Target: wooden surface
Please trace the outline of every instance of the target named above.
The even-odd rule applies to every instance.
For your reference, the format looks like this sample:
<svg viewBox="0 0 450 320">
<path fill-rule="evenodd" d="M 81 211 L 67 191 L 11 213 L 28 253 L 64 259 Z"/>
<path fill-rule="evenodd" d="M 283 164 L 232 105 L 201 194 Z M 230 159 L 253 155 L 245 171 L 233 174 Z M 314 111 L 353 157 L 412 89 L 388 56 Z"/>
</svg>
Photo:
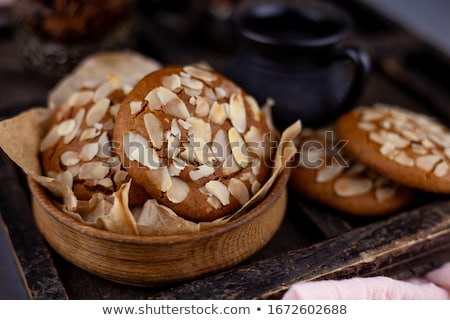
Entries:
<svg viewBox="0 0 450 320">
<path fill-rule="evenodd" d="M 228 299 L 247 298 L 251 299 L 276 298 L 293 282 L 313 279 L 344 278 L 355 276 L 388 275 L 398 278 L 405 278 L 425 272 L 450 259 L 448 224 L 450 205 L 445 196 L 422 195 L 410 209 L 387 218 L 377 219 L 358 219 L 340 214 L 322 206 L 305 201 L 290 191 L 286 215 L 278 231 L 265 247 L 230 270 L 175 285 L 155 288 L 146 288 L 123 285 L 102 279 L 75 266 L 56 253 L 43 239 L 37 230 L 32 214 L 30 195 L 25 175 L 1 152 L 0 161 L 0 210 L 16 255 L 26 281 L 32 299 L 104 299 L 191 298 Z M 421 41 L 400 30 L 392 23 L 378 18 L 350 1 L 342 1 L 351 11 L 355 20 L 356 30 L 353 39 L 367 49 L 374 59 L 374 69 L 359 103 L 383 102 L 397 104 L 434 115 L 444 120 L 450 120 L 447 114 L 450 101 L 448 94 L 449 61 L 436 53 Z M 151 15 L 143 15 L 136 49 L 152 56 L 165 63 L 187 63 L 205 59 L 216 69 L 225 69 L 227 60 L 233 51 L 233 38 L 220 31 L 221 24 L 215 24 L 205 33 L 196 33 L 197 37 L 189 37 L 185 32 L 154 24 Z M 58 79 L 24 68 L 10 29 L 2 29 L 0 36 L 0 118 L 10 117 L 30 107 L 45 104 L 46 94 Z M 0 252 L 1 257 L 6 257 L 5 252 Z"/>
</svg>

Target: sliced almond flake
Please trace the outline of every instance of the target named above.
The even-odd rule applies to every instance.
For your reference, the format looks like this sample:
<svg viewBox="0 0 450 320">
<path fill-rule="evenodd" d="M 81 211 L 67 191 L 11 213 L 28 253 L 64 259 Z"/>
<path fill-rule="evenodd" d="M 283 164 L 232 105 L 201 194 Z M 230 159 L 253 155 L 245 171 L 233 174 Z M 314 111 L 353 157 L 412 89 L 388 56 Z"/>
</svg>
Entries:
<svg viewBox="0 0 450 320">
<path fill-rule="evenodd" d="M 219 209 L 221 208 L 221 204 L 219 200 L 215 197 L 211 195 L 207 197 L 207 203 L 215 209 Z"/>
<path fill-rule="evenodd" d="M 77 113 L 74 118 L 76 122 L 76 125 L 72 132 L 66 135 L 63 140 L 65 144 L 69 144 L 79 133 L 79 129 L 83 120 L 85 113 L 85 109 L 80 109 Z"/>
<path fill-rule="evenodd" d="M 393 149 L 395 150 L 392 150 L 385 155 L 388 159 L 393 160 L 399 155 L 401 151 L 397 149 Z"/>
<path fill-rule="evenodd" d="M 156 94 L 159 100 L 162 105 L 162 109 L 164 113 L 171 115 L 178 118 L 184 119 L 184 120 L 190 117 L 189 111 L 184 103 L 176 94 L 169 90 L 163 87 L 157 87 Z"/>
<path fill-rule="evenodd" d="M 435 148 L 435 144 L 431 141 L 428 139 L 426 138 L 422 140 L 421 143 L 426 149 L 431 149 Z"/>
<path fill-rule="evenodd" d="M 216 95 L 213 90 L 213 89 L 207 86 L 205 86 L 204 89 L 204 96 L 211 101 L 216 101 L 217 99 Z"/>
<path fill-rule="evenodd" d="M 211 180 L 205 184 L 206 189 L 220 201 L 223 206 L 225 206 L 229 204 L 229 197 L 230 193 L 226 185 L 225 185 L 219 181 L 215 180 Z"/>
<path fill-rule="evenodd" d="M 247 144 L 249 150 L 256 153 L 257 155 L 261 156 L 263 155 L 265 151 L 264 142 L 264 138 L 260 132 L 259 129 L 254 126 L 251 126 L 249 130 L 244 134 L 244 139 Z"/>
<path fill-rule="evenodd" d="M 251 166 L 252 172 L 255 176 L 259 175 L 261 168 L 261 160 L 259 158 L 255 158 L 252 163 Z"/>
<path fill-rule="evenodd" d="M 211 149 L 216 159 L 220 160 L 224 160 L 230 153 L 229 154 L 228 143 L 228 139 L 227 135 L 224 130 L 221 129 L 216 132 L 211 147 Z"/>
<path fill-rule="evenodd" d="M 386 136 L 387 142 L 389 142 L 393 144 L 396 148 L 400 148 L 401 149 L 406 147 L 409 146 L 410 142 L 410 141 L 403 138 L 397 134 L 392 132 L 387 132 Z"/>
<path fill-rule="evenodd" d="M 238 165 L 244 168 L 245 167 L 249 165 L 249 160 L 250 160 L 247 155 L 247 151 L 245 143 L 243 139 L 240 135 L 236 128 L 233 127 L 228 130 L 228 140 L 229 140 L 232 153 L 233 157 Z"/>
<path fill-rule="evenodd" d="M 54 126 L 41 141 L 40 150 L 42 152 L 53 146 L 57 144 L 57 143 L 61 137 L 58 133 L 58 126 Z"/>
<path fill-rule="evenodd" d="M 445 148 L 450 146 L 444 139 L 436 134 L 429 134 L 428 136 L 430 140 L 439 145 Z"/>
<path fill-rule="evenodd" d="M 408 122 L 410 119 L 410 114 L 409 114 L 402 110 L 395 108 L 391 108 L 390 112 L 389 112 L 391 116 L 395 119 L 404 123 Z"/>
<path fill-rule="evenodd" d="M 195 160 L 195 154 L 194 149 L 191 145 L 187 143 L 183 143 L 183 146 L 184 150 L 180 152 L 180 157 L 181 157 L 192 164 Z"/>
<path fill-rule="evenodd" d="M 379 150 L 381 154 L 386 156 L 387 155 L 392 151 L 396 149 L 396 146 L 392 143 L 388 141 L 389 142 L 386 142 L 381 146 L 380 150 Z"/>
<path fill-rule="evenodd" d="M 105 178 L 108 174 L 110 170 L 110 168 L 108 164 L 104 162 L 88 162 L 90 163 L 85 163 L 81 165 L 80 170 L 78 177 L 81 179 L 101 179 Z"/>
<path fill-rule="evenodd" d="M 369 122 L 359 122 L 358 124 L 358 128 L 362 130 L 371 132 L 376 130 L 377 128 L 378 127 L 374 124 Z"/>
<path fill-rule="evenodd" d="M 414 132 L 410 130 L 401 130 L 400 132 L 402 136 L 411 141 L 418 141 L 420 140 L 418 135 Z"/>
<path fill-rule="evenodd" d="M 247 203 L 250 198 L 249 192 L 246 185 L 240 180 L 235 178 L 233 178 L 229 180 L 228 188 L 232 196 L 236 198 L 241 205 Z"/>
<path fill-rule="evenodd" d="M 258 122 L 262 121 L 261 120 L 261 110 L 255 98 L 249 95 L 246 95 L 245 98 L 244 98 L 250 108 L 251 111 L 253 115 L 253 118 Z"/>
<path fill-rule="evenodd" d="M 83 146 L 80 152 L 80 156 L 81 160 L 86 161 L 90 161 L 95 157 L 99 150 L 99 145 L 96 141 L 96 143 L 88 143 Z"/>
<path fill-rule="evenodd" d="M 141 101 L 131 101 L 129 105 L 130 107 L 130 111 L 132 115 L 134 115 L 138 113 L 142 110 L 143 106 Z"/>
<path fill-rule="evenodd" d="M 101 158 L 106 158 L 110 157 L 111 153 L 111 145 L 110 140 L 106 131 L 104 132 L 103 132 L 98 140 L 99 150 L 98 148 L 97 156 Z"/>
<path fill-rule="evenodd" d="M 333 189 L 336 194 L 341 197 L 351 197 L 363 194 L 368 192 L 372 189 L 373 185 L 372 181 L 370 179 L 351 177 L 341 177 L 336 180 L 333 184 Z"/>
<path fill-rule="evenodd" d="M 354 163 L 345 171 L 345 175 L 350 176 L 359 174 L 363 173 L 366 169 L 366 168 L 363 164 L 359 163 Z"/>
<path fill-rule="evenodd" d="M 111 114 L 114 118 L 116 117 L 118 112 L 121 105 L 122 104 L 118 103 L 113 105 L 109 108 L 110 115 Z"/>
<path fill-rule="evenodd" d="M 398 163 L 404 166 L 411 167 L 415 166 L 414 165 L 414 160 L 408 156 L 407 155 L 404 151 L 402 151 L 398 153 L 393 160 Z"/>
<path fill-rule="evenodd" d="M 57 172 L 50 170 L 52 171 L 48 171 L 46 174 L 46 176 L 52 178 L 56 178 L 58 174 Z"/>
<path fill-rule="evenodd" d="M 195 106 L 197 102 L 197 98 L 196 97 L 192 97 L 192 95 L 189 99 L 189 103 L 194 106 Z"/>
<path fill-rule="evenodd" d="M 188 184 L 179 178 L 173 177 L 172 178 L 172 183 L 166 194 L 168 199 L 172 202 L 175 203 L 180 203 L 186 199 L 189 194 L 190 190 L 190 188 Z"/>
<path fill-rule="evenodd" d="M 173 75 L 170 75 L 162 77 L 162 86 L 172 91 L 176 90 L 176 89 L 181 87 L 181 81 L 180 77 L 176 74 L 171 74 Z"/>
<path fill-rule="evenodd" d="M 236 129 L 241 134 L 245 132 L 247 124 L 246 113 L 245 107 L 242 95 L 233 93 L 230 98 L 230 110 L 229 117 L 232 124 Z"/>
<path fill-rule="evenodd" d="M 253 195 L 257 193 L 260 190 L 261 186 L 260 182 L 256 180 L 251 183 L 251 192 Z"/>
<path fill-rule="evenodd" d="M 177 121 L 178 123 L 183 129 L 188 130 L 193 126 L 189 123 L 181 119 L 178 119 Z"/>
<path fill-rule="evenodd" d="M 108 97 L 110 93 L 111 93 L 117 88 L 112 82 L 108 81 L 104 83 L 99 87 L 98 87 L 96 91 L 95 90 L 94 101 L 96 102 L 100 100 Z"/>
<path fill-rule="evenodd" d="M 193 117 L 191 117 L 186 119 L 186 123 L 187 121 L 191 126 L 188 130 L 188 132 L 189 136 L 194 138 L 194 141 L 203 141 L 207 143 L 211 141 L 212 134 L 211 127 L 209 123 L 201 119 Z"/>
<path fill-rule="evenodd" d="M 173 158 L 177 157 L 180 151 L 180 142 L 178 137 L 171 134 L 167 140 L 167 155 L 169 158 Z"/>
<path fill-rule="evenodd" d="M 240 171 L 242 169 L 241 168 L 237 163 L 234 158 L 232 154 L 230 154 L 225 160 L 222 165 L 222 172 L 224 176 L 227 176 L 232 175 Z"/>
<path fill-rule="evenodd" d="M 150 179 L 162 192 L 166 192 L 171 188 L 172 184 L 172 178 L 169 173 L 167 166 L 162 166 L 157 169 L 148 171 L 148 175 Z"/>
<path fill-rule="evenodd" d="M 449 166 L 446 161 L 441 161 L 443 162 L 438 163 L 435 168 L 433 172 L 437 177 L 442 177 L 448 174 Z"/>
<path fill-rule="evenodd" d="M 220 99 L 228 97 L 228 93 L 224 88 L 219 86 L 219 87 L 214 88 L 214 91 L 217 99 Z"/>
<path fill-rule="evenodd" d="M 97 137 L 100 133 L 101 132 L 95 129 L 96 128 L 90 127 L 92 128 L 88 128 L 84 130 L 83 130 L 80 136 L 80 141 L 83 141 L 91 139 Z"/>
<path fill-rule="evenodd" d="M 100 121 L 105 115 L 108 110 L 110 104 L 110 100 L 108 98 L 104 98 L 99 100 L 88 110 L 86 117 L 86 123 L 88 126 L 92 126 Z"/>
<path fill-rule="evenodd" d="M 73 177 L 77 176 L 79 174 L 80 170 L 80 163 L 75 164 L 77 165 L 69 166 L 65 169 L 69 171 L 70 171 Z"/>
<path fill-rule="evenodd" d="M 125 171 L 123 170 L 119 170 L 114 174 L 113 178 L 116 185 L 117 185 L 125 181 L 128 175 L 129 174 Z"/>
<path fill-rule="evenodd" d="M 449 159 L 450 159 L 450 148 L 446 148 L 444 151 L 445 156 Z"/>
<path fill-rule="evenodd" d="M 316 182 L 320 183 L 324 183 L 332 180 L 343 172 L 345 168 L 341 166 L 326 166 L 317 170 L 316 175 Z"/>
<path fill-rule="evenodd" d="M 223 105 L 215 101 L 212 106 L 209 112 L 209 120 L 217 124 L 222 125 L 225 121 L 227 119 L 227 115 L 223 107 Z"/>
<path fill-rule="evenodd" d="M 394 197 L 396 193 L 397 189 L 394 187 L 381 187 L 375 189 L 375 196 L 377 200 L 379 203 L 383 203 L 385 201 Z"/>
<path fill-rule="evenodd" d="M 382 133 L 385 131 L 381 131 L 379 132 L 370 132 L 369 135 L 369 139 L 377 143 L 382 145 L 386 142 L 386 138 L 385 134 Z"/>
<path fill-rule="evenodd" d="M 107 130 L 108 131 L 113 130 L 114 126 L 114 121 L 111 119 L 108 120 L 108 121 L 103 124 L 103 130 Z"/>
<path fill-rule="evenodd" d="M 201 90 L 197 90 L 185 87 L 183 88 L 183 92 L 187 95 L 191 97 L 196 97 L 196 98 L 201 95 L 202 91 Z"/>
<path fill-rule="evenodd" d="M 196 115 L 200 117 L 203 117 L 208 116 L 209 112 L 210 114 L 210 109 L 209 102 L 204 98 L 200 96 L 198 97 L 197 97 L 195 105 L 196 105 L 195 112 Z"/>
<path fill-rule="evenodd" d="M 416 143 L 412 143 L 411 146 L 411 148 L 414 153 L 423 155 L 428 153 L 428 150 L 424 148 L 421 144 Z"/>
<path fill-rule="evenodd" d="M 179 166 L 177 162 L 173 162 L 168 168 L 169 174 L 171 177 L 178 176 L 179 176 L 183 169 L 184 169 L 185 165 L 184 166 Z M 183 162 L 185 164 L 185 162 L 179 159 L 178 160 Z"/>
<path fill-rule="evenodd" d="M 203 82 L 192 78 L 181 78 L 181 84 L 186 87 L 191 89 L 201 91 L 203 88 Z"/>
<path fill-rule="evenodd" d="M 216 75 L 206 70 L 191 66 L 185 66 L 182 70 L 189 74 L 193 77 L 204 81 L 205 82 L 209 83 L 217 79 Z"/>
<path fill-rule="evenodd" d="M 79 91 L 74 93 L 69 97 L 67 105 L 70 106 L 83 106 L 90 102 L 94 99 L 94 92 L 92 91 L 82 90 L 84 91 Z"/>
<path fill-rule="evenodd" d="M 415 159 L 415 163 L 417 167 L 424 170 L 427 172 L 431 172 L 438 162 L 442 160 L 441 156 L 431 154 L 433 155 L 428 155 L 420 156 Z"/>
<path fill-rule="evenodd" d="M 182 70 L 179 74 L 180 77 L 185 78 L 191 78 L 191 75 L 190 74 L 183 71 Z"/>
<path fill-rule="evenodd" d="M 152 144 L 155 148 L 161 148 L 163 144 L 163 130 L 161 122 L 153 113 L 146 113 L 143 118 L 146 130 Z"/>
<path fill-rule="evenodd" d="M 71 188 L 73 187 L 73 177 L 70 171 L 67 170 L 63 172 L 59 174 L 58 173 L 55 179 L 62 183 L 66 184 L 67 185 Z"/>
<path fill-rule="evenodd" d="M 381 121 L 380 120 L 379 124 L 381 127 L 387 130 L 391 129 L 392 127 L 392 123 L 390 119 L 385 119 Z"/>
<path fill-rule="evenodd" d="M 127 84 L 123 85 L 122 89 L 125 95 L 128 95 L 132 90 L 134 88 L 130 85 Z"/>
<path fill-rule="evenodd" d="M 77 164 L 80 160 L 80 156 L 78 152 L 73 151 L 69 150 L 64 152 L 60 155 L 60 159 L 61 163 L 65 166 L 72 166 Z"/>
<path fill-rule="evenodd" d="M 177 123 L 176 119 L 172 119 L 171 124 L 171 128 L 170 132 L 171 134 L 179 139 L 181 136 L 181 131 Z"/>
<path fill-rule="evenodd" d="M 189 172 L 189 177 L 192 179 L 190 180 L 196 181 L 202 178 L 207 177 L 213 174 L 214 174 L 215 171 L 213 166 L 207 165 L 202 165 L 198 167 L 197 166 L 197 170 L 193 170 Z"/>
<path fill-rule="evenodd" d="M 160 110 L 162 106 L 162 103 L 158 95 L 159 86 L 156 88 L 155 88 L 148 93 L 144 99 L 145 100 L 148 102 L 148 106 L 151 111 Z M 164 89 L 170 92 L 172 92 L 166 89 Z"/>
<path fill-rule="evenodd" d="M 60 136 L 64 136 L 68 134 L 74 130 L 76 126 L 76 121 L 73 119 L 69 119 L 62 122 L 58 125 L 58 133 Z"/>
<path fill-rule="evenodd" d="M 113 181 L 109 178 L 108 177 L 101 179 L 97 180 L 97 185 L 100 185 L 106 188 L 110 188 L 114 186 Z"/>
<path fill-rule="evenodd" d="M 363 109 L 361 113 L 360 121 L 363 122 L 372 122 L 380 120 L 383 118 L 384 118 L 384 114 L 378 111 L 379 110 L 370 109 L 372 110 L 367 109 Z"/>
</svg>

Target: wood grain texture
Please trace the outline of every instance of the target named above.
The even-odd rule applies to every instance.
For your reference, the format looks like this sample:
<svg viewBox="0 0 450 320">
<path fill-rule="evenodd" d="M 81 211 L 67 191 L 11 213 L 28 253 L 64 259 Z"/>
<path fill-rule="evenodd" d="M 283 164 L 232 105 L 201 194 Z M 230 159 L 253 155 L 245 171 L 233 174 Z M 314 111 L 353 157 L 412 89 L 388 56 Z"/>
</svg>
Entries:
<svg viewBox="0 0 450 320">
<path fill-rule="evenodd" d="M 450 258 L 450 201 L 444 201 L 405 212 L 385 220 L 352 230 L 336 238 L 316 244 L 305 249 L 293 250 L 279 256 L 260 261 L 201 280 L 168 290 L 153 298 L 158 299 L 182 299 L 188 297 L 192 299 L 266 299 L 279 298 L 294 282 L 324 279 L 340 279 L 358 276 L 397 275 L 399 267 L 406 264 L 411 268 L 421 264 L 432 255 L 438 255 L 441 260 L 428 266 L 435 267 L 438 263 Z"/>
<path fill-rule="evenodd" d="M 89 226 L 79 222 L 59 210 L 52 204 L 44 190 L 31 179 L 29 181 L 33 198 L 32 202 L 37 226 L 50 245 L 60 254 L 69 261 L 83 269 L 104 278 L 121 283 L 140 286 L 155 286 L 188 280 L 222 270 L 237 264 L 252 255 L 267 243 L 278 229 L 284 217 L 287 203 L 286 185 L 290 174 L 287 171 L 280 176 L 267 197 L 259 204 L 241 217 L 220 226 L 191 234 L 167 236 L 138 236 L 117 234 Z"/>
</svg>

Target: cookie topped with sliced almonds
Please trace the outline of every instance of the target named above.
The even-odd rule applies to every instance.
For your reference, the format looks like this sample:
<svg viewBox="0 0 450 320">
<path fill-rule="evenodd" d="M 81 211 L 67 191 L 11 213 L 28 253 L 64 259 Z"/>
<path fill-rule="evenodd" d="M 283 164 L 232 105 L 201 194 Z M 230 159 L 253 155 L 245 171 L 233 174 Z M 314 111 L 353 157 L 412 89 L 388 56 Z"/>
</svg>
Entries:
<svg viewBox="0 0 450 320">
<path fill-rule="evenodd" d="M 203 67 L 202 66 L 167 67 L 150 74 L 139 81 L 132 91 L 123 102 L 117 116 L 114 132 L 114 140 L 121 162 L 131 177 L 141 185 L 159 202 L 174 210 L 178 215 L 193 221 L 211 221 L 236 211 L 256 193 L 268 177 L 269 171 L 268 155 L 269 127 L 255 99 L 248 95 L 238 86 L 217 72 Z"/>
<path fill-rule="evenodd" d="M 337 122 L 336 129 L 340 138 L 348 140 L 347 149 L 360 161 L 374 170 L 400 183 L 429 192 L 444 193 L 450 193 L 450 131 L 436 120 L 426 115 L 406 110 L 399 107 L 382 104 L 377 104 L 370 107 L 361 107 L 342 116 Z"/>
<path fill-rule="evenodd" d="M 329 206 L 345 213 L 361 216 L 375 216 L 389 214 L 396 212 L 410 204 L 413 199 L 413 191 L 409 188 L 398 184 L 371 170 L 346 153 L 344 149 L 346 142 L 338 139 L 333 129 L 304 129 L 298 143 L 299 155 L 291 172 L 290 185 L 294 190 L 305 197 Z"/>
<path fill-rule="evenodd" d="M 44 173 L 48 177 L 54 178 L 71 186 L 78 200 L 88 200 L 96 193 L 111 194 L 119 188 L 122 184 L 130 179 L 127 172 L 122 168 L 119 160 L 113 153 L 111 149 L 111 141 L 115 118 L 120 106 L 127 93 L 131 90 L 131 86 L 121 82 L 120 78 L 112 75 L 109 80 L 94 88 L 84 87 L 70 95 L 66 101 L 56 112 L 50 129 L 41 142 L 41 161 Z M 142 188 L 132 182 L 129 202 L 131 207 L 142 203 L 150 197 Z"/>
</svg>

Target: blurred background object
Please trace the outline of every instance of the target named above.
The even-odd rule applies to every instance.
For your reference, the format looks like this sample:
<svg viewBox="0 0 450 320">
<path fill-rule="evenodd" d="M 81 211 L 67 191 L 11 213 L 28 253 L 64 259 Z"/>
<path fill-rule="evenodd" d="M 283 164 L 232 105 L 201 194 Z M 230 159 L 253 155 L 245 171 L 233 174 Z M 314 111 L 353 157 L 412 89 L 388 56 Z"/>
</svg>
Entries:
<svg viewBox="0 0 450 320">
<path fill-rule="evenodd" d="M 135 5 L 134 0 L 15 0 L 13 9 L 17 30 L 17 39 L 21 54 L 25 62 L 30 66 L 45 73 L 63 74 L 67 72 L 85 56 L 96 51 L 126 48 L 130 46 L 131 36 L 133 29 L 133 16 Z"/>
</svg>

